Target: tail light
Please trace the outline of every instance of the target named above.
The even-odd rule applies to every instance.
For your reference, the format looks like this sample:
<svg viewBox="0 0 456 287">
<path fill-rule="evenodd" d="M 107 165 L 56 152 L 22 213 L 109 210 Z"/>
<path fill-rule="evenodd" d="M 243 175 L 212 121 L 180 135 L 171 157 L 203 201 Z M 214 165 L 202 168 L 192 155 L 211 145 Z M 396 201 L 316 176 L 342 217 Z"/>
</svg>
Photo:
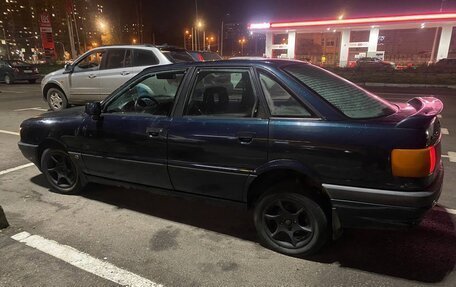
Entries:
<svg viewBox="0 0 456 287">
<path fill-rule="evenodd" d="M 198 53 L 197 58 L 198 56 L 198 60 L 203 62 L 204 60 L 203 56 L 201 55 L 203 54 Z"/>
<path fill-rule="evenodd" d="M 412 177 L 416 178 L 421 177 L 425 177 L 433 173 L 435 169 L 437 157 L 435 148 L 436 147 L 432 146 L 424 149 L 394 149 L 391 154 L 391 158 L 392 172 L 394 176 L 403 177 Z"/>
</svg>

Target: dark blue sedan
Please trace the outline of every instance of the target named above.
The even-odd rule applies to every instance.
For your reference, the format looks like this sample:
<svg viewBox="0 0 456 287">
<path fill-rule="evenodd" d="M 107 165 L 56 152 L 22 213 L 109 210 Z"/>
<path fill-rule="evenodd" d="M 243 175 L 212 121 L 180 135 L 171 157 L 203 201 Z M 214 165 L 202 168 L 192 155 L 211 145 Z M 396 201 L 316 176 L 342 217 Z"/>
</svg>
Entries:
<svg viewBox="0 0 456 287">
<path fill-rule="evenodd" d="M 254 220 L 260 241 L 270 248 L 289 255 L 308 254 L 316 251 L 330 238 L 336 238 L 342 229 L 348 227 L 403 227 L 417 224 L 439 198 L 443 179 L 443 171 L 440 155 L 440 126 L 437 116 L 444 106 L 436 98 L 415 98 L 406 103 L 390 103 L 323 69 L 304 62 L 281 60 L 232 60 L 214 62 L 186 63 L 148 68 L 116 90 L 103 102 L 46 114 L 24 121 L 21 126 L 21 139 L 19 146 L 24 156 L 36 164 L 44 174 L 53 190 L 67 194 L 79 193 L 87 182 L 94 182 L 141 188 L 173 194 L 190 195 L 236 202 L 254 209 Z"/>
</svg>

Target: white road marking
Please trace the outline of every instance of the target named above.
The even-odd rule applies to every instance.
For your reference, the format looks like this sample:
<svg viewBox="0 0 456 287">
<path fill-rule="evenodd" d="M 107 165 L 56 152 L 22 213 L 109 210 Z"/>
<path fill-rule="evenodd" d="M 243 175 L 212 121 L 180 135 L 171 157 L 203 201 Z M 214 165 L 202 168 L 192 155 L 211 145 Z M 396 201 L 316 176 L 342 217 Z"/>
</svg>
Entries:
<svg viewBox="0 0 456 287">
<path fill-rule="evenodd" d="M 448 152 L 448 157 L 450 162 L 456 162 L 456 152 Z"/>
<path fill-rule="evenodd" d="M 33 108 L 28 108 L 16 109 L 13 111 L 27 111 L 31 110 L 42 111 L 48 111 L 48 109 L 46 109 L 39 107 L 31 107 Z"/>
<path fill-rule="evenodd" d="M 11 168 L 4 170 L 0 171 L 0 175 L 2 175 L 13 172 L 19 170 L 35 165 L 33 163 L 29 163 L 27 164 L 26 164 L 12 168 Z"/>
<path fill-rule="evenodd" d="M 0 133 L 8 134 L 12 135 L 16 135 L 18 136 L 21 134 L 17 132 L 8 131 L 4 130 L 0 130 Z"/>
<path fill-rule="evenodd" d="M 58 242 L 44 238 L 38 235 L 32 235 L 25 231 L 12 236 L 11 238 L 26 245 L 41 251 L 52 256 L 68 263 L 85 271 L 124 286 L 129 286 L 146 287 L 151 286 L 156 287 L 163 286 L 126 270 L 120 268 L 110 263 L 93 257 L 72 247 L 58 243 Z"/>
<path fill-rule="evenodd" d="M 441 133 L 445 135 L 449 135 L 449 130 L 446 128 L 441 128 Z"/>
<path fill-rule="evenodd" d="M 455 215 L 456 215 L 456 209 L 453 209 L 447 208 L 444 206 L 438 204 L 437 207 L 439 210 L 440 211 Z"/>
</svg>

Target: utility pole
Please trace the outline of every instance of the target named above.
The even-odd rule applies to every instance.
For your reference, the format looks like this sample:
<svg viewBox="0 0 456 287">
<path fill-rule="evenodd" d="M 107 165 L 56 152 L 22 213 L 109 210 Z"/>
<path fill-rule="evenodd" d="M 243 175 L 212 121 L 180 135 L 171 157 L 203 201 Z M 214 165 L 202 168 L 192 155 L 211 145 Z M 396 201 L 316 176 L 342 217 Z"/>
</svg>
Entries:
<svg viewBox="0 0 456 287">
<path fill-rule="evenodd" d="M 6 46 L 7 60 L 10 60 L 10 55 L 9 44 L 6 37 L 6 32 L 4 27 L 2 27 L 3 33 L 4 38 Z"/>
<path fill-rule="evenodd" d="M 220 56 L 224 57 L 223 56 L 223 45 L 224 29 L 224 23 L 222 19 L 221 28 L 220 43 Z"/>
<path fill-rule="evenodd" d="M 76 59 L 77 54 L 76 53 L 74 39 L 73 30 L 71 21 L 71 17 L 68 13 L 67 17 L 68 33 L 69 33 L 70 47 L 71 51 L 72 59 Z"/>
<path fill-rule="evenodd" d="M 199 43 L 197 42 L 199 42 L 198 31 L 198 24 L 199 20 L 198 17 L 198 13 L 197 0 L 195 0 L 195 14 L 196 20 L 195 18 L 196 23 L 195 24 L 195 35 L 196 33 L 195 42 L 195 50 L 198 50 Z"/>
</svg>

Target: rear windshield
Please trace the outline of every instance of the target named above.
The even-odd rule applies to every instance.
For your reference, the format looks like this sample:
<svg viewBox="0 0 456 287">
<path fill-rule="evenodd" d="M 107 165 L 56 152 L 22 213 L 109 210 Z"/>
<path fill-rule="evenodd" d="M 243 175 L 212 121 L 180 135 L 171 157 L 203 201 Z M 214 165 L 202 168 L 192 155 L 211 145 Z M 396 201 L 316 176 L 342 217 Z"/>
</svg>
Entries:
<svg viewBox="0 0 456 287">
<path fill-rule="evenodd" d="M 173 51 L 175 50 L 170 51 L 162 50 L 162 52 L 167 58 L 169 60 L 174 63 L 187 62 L 192 62 L 194 61 L 190 54 L 189 54 L 185 51 Z"/>
<path fill-rule="evenodd" d="M 217 54 L 215 53 L 202 53 L 202 56 L 205 61 L 212 61 L 219 60 L 223 59 Z"/>
<path fill-rule="evenodd" d="M 324 69 L 308 64 L 301 63 L 287 66 L 283 68 L 286 72 L 290 74 L 303 84 L 314 91 L 339 110 L 348 117 L 357 119 L 368 118 L 375 118 L 390 115 L 396 111 L 395 106 L 369 92 L 346 80 Z"/>
<path fill-rule="evenodd" d="M 12 66 L 18 67 L 21 66 L 31 66 L 27 63 L 22 61 L 18 61 L 12 60 L 14 61 L 8 61 L 8 63 Z"/>
</svg>

